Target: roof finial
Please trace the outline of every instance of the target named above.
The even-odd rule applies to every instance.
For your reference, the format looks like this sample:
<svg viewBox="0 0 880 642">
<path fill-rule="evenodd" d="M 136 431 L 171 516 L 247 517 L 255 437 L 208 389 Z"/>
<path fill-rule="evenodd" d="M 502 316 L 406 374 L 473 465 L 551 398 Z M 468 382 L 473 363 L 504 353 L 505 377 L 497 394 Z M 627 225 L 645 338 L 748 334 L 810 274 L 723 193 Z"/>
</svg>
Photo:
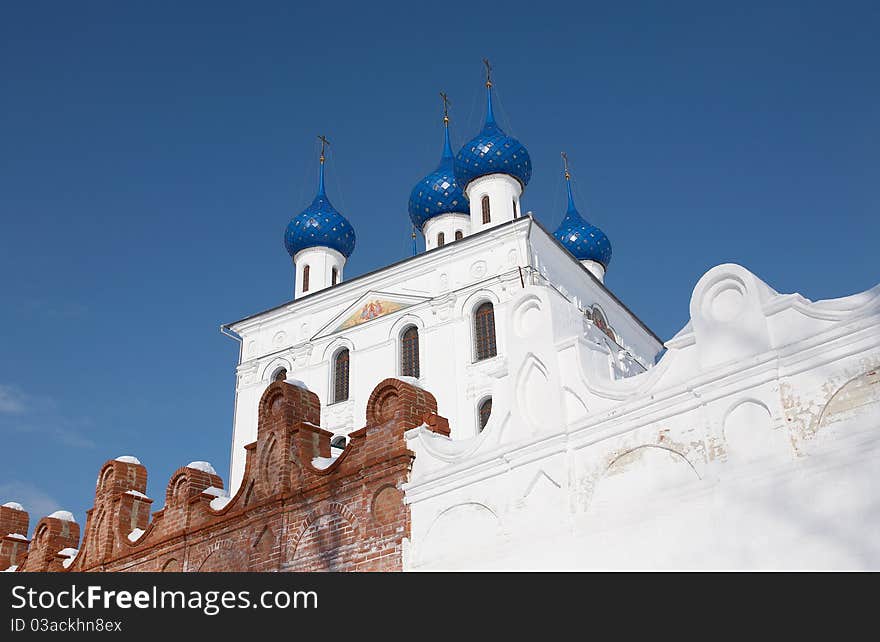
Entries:
<svg viewBox="0 0 880 642">
<path fill-rule="evenodd" d="M 571 175 L 569 169 L 568 157 L 565 152 L 561 152 L 564 165 L 564 175 L 566 183 L 568 202 L 568 212 L 576 212 L 576 207 L 574 203 L 571 181 Z"/>
<path fill-rule="evenodd" d="M 487 89 L 487 107 L 485 123 L 486 126 L 497 126 L 494 115 L 492 103 L 492 89 L 491 72 L 492 68 L 488 59 L 484 57 L 483 62 L 486 68 L 486 81 L 485 85 Z"/>
<path fill-rule="evenodd" d="M 319 134 L 318 138 L 321 142 L 321 152 L 319 160 L 322 165 L 325 161 L 325 147 L 330 145 L 330 143 L 325 136 Z"/>
<path fill-rule="evenodd" d="M 319 175 L 318 198 L 325 197 L 325 191 L 324 169 L 325 157 L 325 148 L 330 144 L 326 137 L 319 134 L 318 138 L 321 142 L 321 153 L 319 159 L 320 163 L 319 168 Z"/>
<path fill-rule="evenodd" d="M 449 119 L 448 112 L 449 100 L 447 94 L 441 90 L 440 96 L 443 101 L 444 109 L 444 116 L 443 120 L 445 129 L 444 134 L 444 147 L 441 159 L 441 163 L 451 161 L 454 157 L 452 150 L 449 134 Z"/>
</svg>

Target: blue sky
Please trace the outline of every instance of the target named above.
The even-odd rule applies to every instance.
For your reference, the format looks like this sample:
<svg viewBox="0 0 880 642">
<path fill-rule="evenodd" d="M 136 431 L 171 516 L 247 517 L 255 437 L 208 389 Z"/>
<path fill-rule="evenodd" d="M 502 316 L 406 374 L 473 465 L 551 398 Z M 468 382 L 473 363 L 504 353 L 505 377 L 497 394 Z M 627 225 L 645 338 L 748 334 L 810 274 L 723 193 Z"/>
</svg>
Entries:
<svg viewBox="0 0 880 642">
<path fill-rule="evenodd" d="M 0 373 L 0 502 L 18 499 L 37 517 L 59 506 L 74 511 L 83 524 L 99 466 L 114 455 L 135 454 L 150 470 L 149 493 L 161 508 L 167 479 L 178 466 L 203 458 L 227 476 L 237 344 L 219 333 L 218 326 L 291 298 L 292 269 L 281 240 L 286 222 L 310 202 L 316 184 L 317 133 L 329 136 L 328 194 L 357 230 L 358 244 L 345 272 L 349 278 L 410 254 L 407 198 L 412 185 L 439 161 L 442 137 L 440 89 L 450 95 L 453 142 L 459 145 L 478 130 L 483 110 L 482 57 L 493 60 L 498 118 L 530 151 L 535 169 L 522 204 L 552 229 L 564 215 L 560 150 L 571 158 L 579 210 L 607 233 L 615 249 L 606 284 L 664 339 L 686 323 L 690 292 L 701 274 L 716 263 L 741 262 L 778 290 L 818 299 L 847 295 L 876 285 L 880 165 L 880 6 L 876 3 L 658 3 L 527 3 L 61 2 L 6 3 L 0 25 L 0 310 L 4 337 Z"/>
</svg>

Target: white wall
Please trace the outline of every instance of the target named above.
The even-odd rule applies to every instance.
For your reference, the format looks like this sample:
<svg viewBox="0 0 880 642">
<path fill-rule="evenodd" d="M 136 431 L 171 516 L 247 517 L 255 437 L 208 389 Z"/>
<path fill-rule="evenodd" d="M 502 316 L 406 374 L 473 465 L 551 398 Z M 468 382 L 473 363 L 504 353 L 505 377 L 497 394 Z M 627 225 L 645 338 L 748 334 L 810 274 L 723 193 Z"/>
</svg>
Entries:
<svg viewBox="0 0 880 642">
<path fill-rule="evenodd" d="M 569 311 L 554 290 L 529 286 L 507 302 L 510 358 L 508 377 L 511 413 L 472 440 L 451 440 L 421 428 L 406 433 L 416 457 L 405 497 L 412 510 L 412 540 L 406 564 L 410 568 L 701 568 L 880 568 L 880 493 L 875 484 L 880 465 L 880 288 L 839 300 L 811 302 L 798 295 L 780 295 L 741 266 L 727 264 L 711 269 L 697 284 L 691 302 L 691 321 L 667 345 L 668 351 L 654 368 L 623 380 L 607 371 L 607 355 L 586 326 L 584 337 L 566 341 Z M 528 358 L 513 357 L 528 350 Z"/>
<path fill-rule="evenodd" d="M 510 221 L 523 216 L 520 207 L 520 198 L 522 191 L 522 186 L 517 179 L 509 175 L 499 173 L 479 177 L 470 182 L 465 189 L 470 205 L 471 231 L 475 233 Z M 483 223 L 482 200 L 484 196 L 488 196 L 490 205 L 490 219 L 489 223 Z"/>
<path fill-rule="evenodd" d="M 464 237 L 468 236 L 470 232 L 470 217 L 468 214 L 452 213 L 446 213 L 428 220 L 423 227 L 423 234 L 425 238 L 426 246 L 426 250 L 430 250 L 439 246 L 438 239 L 438 234 L 443 233 L 445 238 L 445 244 L 451 243 L 455 241 L 455 234 L 460 231 Z"/>
<path fill-rule="evenodd" d="M 299 251 L 293 258 L 295 269 L 295 298 L 299 298 L 304 295 L 311 294 L 332 286 L 332 274 L 334 267 L 337 271 L 337 284 L 343 280 L 343 271 L 346 260 L 341 253 L 333 249 L 325 247 L 314 247 Z M 303 290 L 304 284 L 304 271 L 306 266 L 309 266 L 309 288 L 307 292 Z"/>
<path fill-rule="evenodd" d="M 440 414 L 449 418 L 453 439 L 468 440 L 478 435 L 477 404 L 488 395 L 494 399 L 491 422 L 503 422 L 512 400 L 517 399 L 516 386 L 530 386 L 510 377 L 534 351 L 528 344 L 541 345 L 542 363 L 534 373 L 554 362 L 561 341 L 566 347 L 586 332 L 600 342 L 603 336 L 585 322 L 582 311 L 545 284 L 545 279 L 532 279 L 530 239 L 547 236 L 541 228 L 530 233 L 531 219 L 526 217 L 447 246 L 230 325 L 242 338 L 242 356 L 238 367 L 230 487 L 236 489 L 243 473 L 245 445 L 255 439 L 258 400 L 278 369 L 284 367 L 290 377 L 303 381 L 322 401 L 322 427 L 343 435 L 364 426 L 366 405 L 370 393 L 382 379 L 399 374 L 399 336 L 409 324 L 418 326 L 420 335 L 421 384 L 436 396 Z M 641 326 L 624 322 L 627 314 L 586 271 L 559 246 L 544 238 L 543 255 L 576 270 L 572 283 L 580 283 L 582 300 L 588 304 L 599 302 L 607 308 L 609 318 L 640 346 L 655 346 L 646 361 L 651 362 L 660 345 L 654 339 L 638 336 Z M 525 288 L 532 288 L 559 310 L 555 317 L 558 328 L 528 341 L 520 340 L 511 327 L 511 303 Z M 487 299 L 495 306 L 497 357 L 478 362 L 474 360 L 473 310 Z M 368 301 L 378 298 L 406 302 L 407 308 L 340 332 L 335 330 L 341 321 Z M 331 403 L 331 358 L 342 345 L 350 350 L 350 396 L 344 403 Z M 618 345 L 603 354 L 606 375 L 616 371 Z M 560 373 L 553 375 L 553 383 L 562 380 Z"/>
</svg>

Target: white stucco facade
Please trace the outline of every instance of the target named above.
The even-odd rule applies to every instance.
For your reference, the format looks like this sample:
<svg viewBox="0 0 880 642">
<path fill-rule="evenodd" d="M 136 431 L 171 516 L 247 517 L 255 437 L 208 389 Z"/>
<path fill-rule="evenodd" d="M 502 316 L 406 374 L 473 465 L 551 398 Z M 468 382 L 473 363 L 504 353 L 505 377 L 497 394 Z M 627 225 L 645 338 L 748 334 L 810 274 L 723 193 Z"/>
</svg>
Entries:
<svg viewBox="0 0 880 642">
<path fill-rule="evenodd" d="M 469 182 L 465 189 L 470 206 L 471 231 L 475 233 L 512 220 L 521 216 L 520 199 L 523 190 L 522 185 L 515 177 L 502 173 L 494 173 L 479 177 Z M 484 220 L 483 209 L 485 201 L 488 208 L 488 220 Z"/>
<path fill-rule="evenodd" d="M 422 230 L 426 246 L 426 250 L 431 250 L 437 247 L 441 246 L 440 240 L 442 237 L 443 245 L 456 241 L 457 236 L 468 236 L 470 232 L 470 218 L 468 214 L 458 213 L 447 213 L 429 219 L 424 225 Z"/>
<path fill-rule="evenodd" d="M 328 247 L 317 246 L 302 250 L 293 257 L 293 262 L 296 275 L 294 297 L 299 298 L 306 294 L 312 293 L 322 290 L 342 281 L 346 259 L 340 252 Z M 305 272 L 308 268 L 308 280 L 305 276 Z"/>
<path fill-rule="evenodd" d="M 880 287 L 840 299 L 812 302 L 797 294 L 780 294 L 743 267 L 729 263 L 709 270 L 694 288 L 688 325 L 663 345 L 586 266 L 576 260 L 528 214 L 467 235 L 463 239 L 226 326 L 240 338 L 230 484 L 233 493 L 243 476 L 245 445 L 256 438 L 257 401 L 280 368 L 307 385 L 322 401 L 321 426 L 342 436 L 364 425 L 367 397 L 380 380 L 401 374 L 401 335 L 412 326 L 419 334 L 420 385 L 433 393 L 452 430 L 448 438 L 421 427 L 406 434 L 416 459 L 404 494 L 413 517 L 405 564 L 408 569 L 493 568 L 880 568 L 880 493 L 875 484 L 880 468 Z M 474 311 L 487 300 L 494 308 L 497 356 L 480 360 L 475 355 Z M 332 360 L 342 348 L 349 351 L 349 399 L 334 403 Z M 492 413 L 481 431 L 478 405 L 491 396 Z"/>
<path fill-rule="evenodd" d="M 448 439 L 421 427 L 406 434 L 416 459 L 405 493 L 412 510 L 412 538 L 406 565 L 409 569 L 875 569 L 880 567 L 880 491 L 876 486 L 880 464 L 880 287 L 842 299 L 812 302 L 796 294 L 781 295 L 741 266 L 729 264 L 713 268 L 697 284 L 690 304 L 691 322 L 666 344 L 667 351 L 653 368 L 621 380 L 608 375 L 605 347 L 557 322 L 560 307 L 553 291 L 533 284 L 516 292 L 506 306 L 509 351 L 508 403 L 476 439 Z"/>
<path fill-rule="evenodd" d="M 552 238 L 528 215 L 328 289 L 301 296 L 282 306 L 226 326 L 241 338 L 241 357 L 238 365 L 230 483 L 232 490 L 238 487 L 244 467 L 244 446 L 256 438 L 257 406 L 260 396 L 282 367 L 290 377 L 304 382 L 322 401 L 322 427 L 342 436 L 364 425 L 366 400 L 377 383 L 387 377 L 400 375 L 400 336 L 412 325 L 419 331 L 420 384 L 437 398 L 439 413 L 449 419 L 454 440 L 473 438 L 479 431 L 477 404 L 491 395 L 494 415 L 508 404 L 513 392 L 511 374 L 519 371 L 523 354 L 512 342 L 514 334 L 506 321 L 511 300 L 527 287 L 544 293 L 559 310 L 554 322 L 575 336 L 589 336 L 603 345 L 605 376 L 622 377 L 649 368 L 662 344 L 640 321 Z M 477 361 L 474 340 L 474 310 L 488 300 L 494 307 L 497 356 Z M 349 351 L 349 393 L 346 401 L 335 402 L 333 387 L 333 357 L 343 348 Z M 595 305 L 605 320 L 596 319 L 607 330 L 603 334 L 584 313 L 592 315 Z"/>
</svg>

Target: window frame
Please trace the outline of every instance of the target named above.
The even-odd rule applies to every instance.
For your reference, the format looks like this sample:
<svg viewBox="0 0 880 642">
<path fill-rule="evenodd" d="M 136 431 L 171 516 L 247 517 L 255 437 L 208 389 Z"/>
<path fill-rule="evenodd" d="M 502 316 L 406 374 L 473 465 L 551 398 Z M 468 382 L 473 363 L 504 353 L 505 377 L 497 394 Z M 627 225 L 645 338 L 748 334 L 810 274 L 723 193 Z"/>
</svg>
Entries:
<svg viewBox="0 0 880 642">
<path fill-rule="evenodd" d="M 333 353 L 331 364 L 331 375 L 330 380 L 331 404 L 342 403 L 350 400 L 351 394 L 351 354 L 350 349 L 346 346 L 342 346 Z M 345 353 L 345 398 L 339 398 L 338 382 L 339 370 L 339 359 Z"/>
<path fill-rule="evenodd" d="M 476 405 L 476 417 L 477 435 L 483 432 L 488 424 L 491 420 L 493 399 L 491 395 L 486 395 L 480 399 Z M 489 404 L 489 413 L 484 424 L 482 420 L 483 409 L 486 404 Z"/>
<path fill-rule="evenodd" d="M 482 224 L 485 225 L 491 223 L 491 210 L 490 199 L 488 194 L 484 194 L 481 198 Z"/>
<path fill-rule="evenodd" d="M 497 327 L 495 321 L 494 309 L 495 305 L 491 300 L 485 299 L 478 302 L 473 308 L 471 321 L 473 350 L 473 358 L 474 362 L 478 362 L 487 360 L 496 357 L 498 353 Z M 486 340 L 491 348 L 483 357 L 480 349 L 481 341 L 480 329 L 478 325 L 482 309 L 486 308 L 487 305 L 491 311 L 492 322 L 491 327 L 491 336 L 487 336 Z"/>
<path fill-rule="evenodd" d="M 400 376 L 409 376 L 417 379 L 421 379 L 421 339 L 421 332 L 417 325 L 410 323 L 403 327 L 399 334 L 398 347 L 398 372 Z M 414 369 L 416 374 L 408 373 L 405 370 L 406 346 L 405 341 L 412 341 L 412 339 L 405 338 L 411 331 L 415 331 L 414 350 Z"/>
</svg>

